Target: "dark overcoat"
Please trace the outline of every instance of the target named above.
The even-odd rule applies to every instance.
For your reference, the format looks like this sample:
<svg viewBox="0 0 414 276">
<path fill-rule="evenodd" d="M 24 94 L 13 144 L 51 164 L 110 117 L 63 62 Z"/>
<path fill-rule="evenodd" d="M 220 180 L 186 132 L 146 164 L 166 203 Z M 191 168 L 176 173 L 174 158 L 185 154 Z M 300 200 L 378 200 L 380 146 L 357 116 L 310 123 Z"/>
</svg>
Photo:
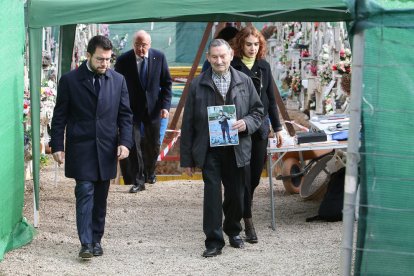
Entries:
<svg viewBox="0 0 414 276">
<path fill-rule="evenodd" d="M 131 108 L 133 112 L 135 122 L 142 122 L 147 110 L 149 118 L 153 121 L 160 120 L 160 113 L 161 109 L 170 110 L 172 93 L 171 89 L 172 85 L 172 80 L 165 55 L 161 52 L 155 49 L 150 48 L 148 52 L 148 73 L 147 88 L 145 91 L 141 84 L 139 77 L 135 54 L 134 50 L 130 50 L 118 57 L 115 66 L 115 70 L 123 75 L 126 80 L 130 98 Z"/>
<path fill-rule="evenodd" d="M 65 177 L 91 181 L 115 179 L 117 167 L 117 145 L 123 145 L 130 149 L 132 145 L 132 113 L 130 109 L 128 92 L 125 79 L 122 75 L 110 69 L 101 77 L 101 88 L 98 96 L 95 91 L 92 79 L 92 74 L 88 69 L 85 62 L 77 69 L 63 75 L 59 81 L 57 99 L 52 120 L 51 141 L 52 152 L 65 151 Z"/>
<path fill-rule="evenodd" d="M 209 133 L 207 107 L 216 105 L 216 92 L 213 84 L 212 75 L 212 69 L 210 68 L 202 73 L 192 81 L 186 101 L 182 122 L 180 142 L 180 161 L 181 167 L 194 167 L 203 168 L 209 145 Z M 255 90 L 252 80 L 245 74 L 230 67 L 231 77 L 230 89 L 232 100 L 236 108 L 236 114 L 237 120 L 243 119 L 246 124 L 246 131 L 239 133 L 239 145 L 233 146 L 236 159 L 237 166 L 242 167 L 250 164 L 251 154 L 251 135 L 257 130 L 261 123 L 263 114 L 263 106 L 258 95 Z"/>
</svg>

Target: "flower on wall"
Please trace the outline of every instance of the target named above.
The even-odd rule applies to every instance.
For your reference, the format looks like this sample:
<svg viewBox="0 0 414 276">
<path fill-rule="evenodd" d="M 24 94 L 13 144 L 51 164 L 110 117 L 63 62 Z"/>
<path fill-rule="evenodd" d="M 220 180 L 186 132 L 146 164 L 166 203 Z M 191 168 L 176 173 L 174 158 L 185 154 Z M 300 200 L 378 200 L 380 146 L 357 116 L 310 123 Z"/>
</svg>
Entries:
<svg viewBox="0 0 414 276">
<path fill-rule="evenodd" d="M 56 91 L 56 85 L 55 81 L 51 80 L 45 80 L 41 82 L 40 97 L 40 136 L 44 138 L 46 144 L 49 142 L 49 136 L 48 132 L 50 124 L 53 114 L 54 107 L 55 105 L 57 92 Z M 31 160 L 32 156 L 31 132 L 30 121 L 30 92 L 31 91 L 27 90 L 24 92 L 23 109 L 24 138 L 24 151 L 25 161 Z"/>
<path fill-rule="evenodd" d="M 331 115 L 335 113 L 334 107 L 335 103 L 335 102 L 331 94 L 329 94 L 325 99 L 323 105 L 324 103 L 325 114 Z"/>
<path fill-rule="evenodd" d="M 40 111 L 41 121 L 44 121 L 45 124 L 48 124 L 51 119 L 53 115 L 53 110 L 55 105 L 57 92 L 56 94 L 56 85 L 53 81 L 49 80 L 50 81 L 45 81 L 42 83 L 40 97 L 41 102 L 40 107 Z"/>
<path fill-rule="evenodd" d="M 291 88 L 292 95 L 296 95 L 296 96 L 300 93 L 302 86 L 301 82 L 301 78 L 300 73 L 296 72 L 295 72 L 292 77 L 290 88 Z"/>
<path fill-rule="evenodd" d="M 342 75 L 343 74 L 351 73 L 351 53 L 350 49 L 346 48 L 347 49 L 341 49 L 339 54 L 340 60 L 340 61 L 332 66 L 332 70 Z"/>
<path fill-rule="evenodd" d="M 329 46 L 325 43 L 322 47 L 321 53 L 319 54 L 319 58 L 318 75 L 320 78 L 322 86 L 323 85 L 327 85 L 332 79 L 332 69 L 330 63 L 331 56 L 330 55 L 331 50 Z"/>
<path fill-rule="evenodd" d="M 332 70 L 329 64 L 323 64 L 319 66 L 318 75 L 320 78 L 322 86 L 323 85 L 327 85 L 332 79 Z"/>
</svg>

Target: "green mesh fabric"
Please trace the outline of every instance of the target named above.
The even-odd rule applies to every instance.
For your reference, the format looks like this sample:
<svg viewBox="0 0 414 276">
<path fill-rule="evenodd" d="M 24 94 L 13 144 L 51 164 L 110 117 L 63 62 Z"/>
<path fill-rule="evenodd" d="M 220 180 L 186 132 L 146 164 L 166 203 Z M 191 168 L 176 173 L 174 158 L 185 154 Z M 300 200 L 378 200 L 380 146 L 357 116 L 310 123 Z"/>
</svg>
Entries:
<svg viewBox="0 0 414 276">
<path fill-rule="evenodd" d="M 23 203 L 24 197 L 24 162 L 23 127 L 22 123 L 23 115 L 23 96 L 24 86 L 23 81 L 24 47 L 25 43 L 24 12 L 23 0 L 17 0 L 13 1 L 0 1 L 0 35 L 3 39 L 0 54 L 3 69 L 0 75 L 0 150 L 0 236 L 0 260 L 2 260 L 5 252 L 28 243 L 32 240 L 34 232 L 33 227 L 28 224 L 22 216 Z"/>
<path fill-rule="evenodd" d="M 374 5 L 373 1 L 367 1 L 370 5 L 363 11 L 373 15 L 361 23 L 365 31 L 365 50 L 363 83 L 362 126 L 363 124 L 361 155 L 361 195 L 355 270 L 355 275 L 412 275 L 414 271 L 414 137 L 414 57 L 413 53 L 414 21 L 414 13 L 410 9 L 403 11 L 401 7 L 414 7 L 414 1 L 379 1 Z M 371 6 L 375 10 L 368 10 Z"/>
</svg>

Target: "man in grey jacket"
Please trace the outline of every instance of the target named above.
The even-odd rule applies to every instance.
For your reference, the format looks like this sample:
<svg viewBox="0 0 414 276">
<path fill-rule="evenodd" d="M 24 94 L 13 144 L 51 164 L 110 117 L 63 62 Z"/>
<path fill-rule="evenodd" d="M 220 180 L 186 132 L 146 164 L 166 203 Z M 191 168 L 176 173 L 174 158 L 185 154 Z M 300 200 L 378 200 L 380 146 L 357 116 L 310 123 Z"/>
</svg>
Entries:
<svg viewBox="0 0 414 276">
<path fill-rule="evenodd" d="M 227 42 L 221 39 L 214 39 L 210 44 L 208 49 L 207 58 L 211 65 L 209 69 L 193 80 L 191 84 L 185 107 L 182 124 L 180 149 L 181 165 L 190 177 L 196 167 L 201 168 L 204 182 L 203 229 L 206 236 L 203 257 L 211 257 L 219 255 L 225 244 L 223 236 L 223 231 L 228 235 L 230 246 L 237 248 L 244 248 L 244 243 L 239 235 L 242 229 L 240 222 L 243 215 L 244 184 L 246 185 L 246 172 L 249 167 L 251 152 L 251 140 L 250 135 L 259 128 L 263 114 L 263 106 L 250 78 L 244 74 L 232 68 L 230 64 L 233 57 L 233 51 Z M 237 121 L 232 125 L 232 129 L 237 129 L 239 134 L 239 145 L 215 147 L 209 147 L 209 139 L 207 106 L 235 105 L 236 109 Z M 222 203 L 221 188 L 221 182 L 224 187 L 224 200 Z M 222 224 L 222 211 L 225 218 Z"/>
</svg>

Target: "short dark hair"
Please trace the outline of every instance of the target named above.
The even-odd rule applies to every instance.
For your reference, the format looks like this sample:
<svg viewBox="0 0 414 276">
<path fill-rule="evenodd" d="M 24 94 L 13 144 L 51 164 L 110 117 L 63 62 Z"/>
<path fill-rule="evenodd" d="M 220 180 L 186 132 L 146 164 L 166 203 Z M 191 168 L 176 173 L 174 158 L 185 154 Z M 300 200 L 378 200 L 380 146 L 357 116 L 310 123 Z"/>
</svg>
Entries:
<svg viewBox="0 0 414 276">
<path fill-rule="evenodd" d="M 87 48 L 87 52 L 92 55 L 95 53 L 97 47 L 99 47 L 105 50 L 112 50 L 113 46 L 111 42 L 107 37 L 101 35 L 97 35 L 93 37 L 92 37 L 89 42 Z"/>
<path fill-rule="evenodd" d="M 216 37 L 216 39 L 223 39 L 228 42 L 235 37 L 238 32 L 238 29 L 232 26 L 226 26 L 220 31 Z"/>
</svg>

